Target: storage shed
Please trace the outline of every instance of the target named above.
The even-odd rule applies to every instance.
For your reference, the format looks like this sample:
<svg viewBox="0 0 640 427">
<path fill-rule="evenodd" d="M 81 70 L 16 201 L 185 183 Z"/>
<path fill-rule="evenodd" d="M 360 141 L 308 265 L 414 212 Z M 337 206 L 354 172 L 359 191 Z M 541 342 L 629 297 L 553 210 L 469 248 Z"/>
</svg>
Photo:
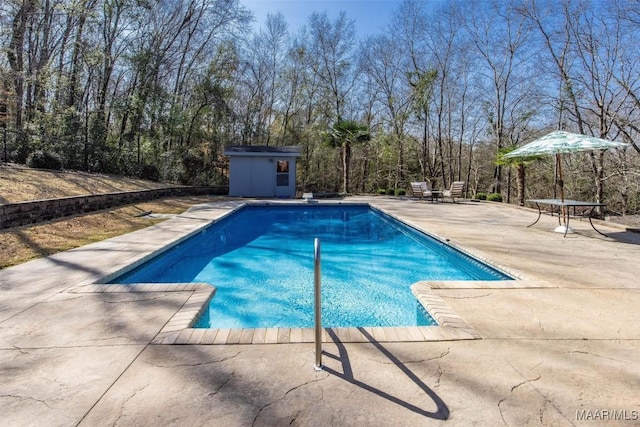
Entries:
<svg viewBox="0 0 640 427">
<path fill-rule="evenodd" d="M 229 157 L 230 162 L 229 169 L 229 195 L 237 197 L 271 197 L 294 198 L 296 190 L 296 158 L 302 154 L 299 146 L 282 146 L 278 147 L 268 146 L 228 146 L 223 153 Z"/>
</svg>

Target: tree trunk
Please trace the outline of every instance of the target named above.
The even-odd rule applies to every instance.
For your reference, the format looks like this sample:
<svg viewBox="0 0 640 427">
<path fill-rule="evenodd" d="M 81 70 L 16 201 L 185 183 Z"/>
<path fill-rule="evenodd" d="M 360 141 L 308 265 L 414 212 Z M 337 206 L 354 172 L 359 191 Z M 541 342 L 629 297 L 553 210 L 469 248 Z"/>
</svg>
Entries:
<svg viewBox="0 0 640 427">
<path fill-rule="evenodd" d="M 24 86 L 24 38 L 27 25 L 30 16 L 34 11 L 36 0 L 24 0 L 18 10 L 13 20 L 11 40 L 7 52 L 7 56 L 13 76 L 15 95 L 15 126 L 18 131 L 22 129 L 23 125 L 23 108 Z"/>
<path fill-rule="evenodd" d="M 67 106 L 72 107 L 79 103 L 81 104 L 82 100 L 78 100 L 80 81 L 81 64 L 84 36 L 84 27 L 88 17 L 92 12 L 96 4 L 97 0 L 84 0 L 84 4 L 80 8 L 81 11 L 76 24 L 76 33 L 72 52 L 71 69 L 69 79 L 69 86 L 68 91 Z"/>
<path fill-rule="evenodd" d="M 526 170 L 524 164 L 519 163 L 516 167 L 517 177 L 517 191 L 518 203 L 521 207 L 525 205 L 525 188 Z"/>
<path fill-rule="evenodd" d="M 342 150 L 343 157 L 342 155 L 343 171 L 343 193 L 347 194 L 349 186 L 349 167 L 351 156 L 351 147 L 349 143 L 344 143 Z"/>
<path fill-rule="evenodd" d="M 603 150 L 599 150 L 597 154 L 593 152 L 589 152 L 589 158 L 590 156 L 592 170 L 594 174 L 594 181 L 596 189 L 596 203 L 602 203 L 603 199 L 604 191 L 603 187 L 604 171 L 604 155 Z M 596 207 L 597 216 L 602 218 L 604 213 L 601 207 Z"/>
</svg>

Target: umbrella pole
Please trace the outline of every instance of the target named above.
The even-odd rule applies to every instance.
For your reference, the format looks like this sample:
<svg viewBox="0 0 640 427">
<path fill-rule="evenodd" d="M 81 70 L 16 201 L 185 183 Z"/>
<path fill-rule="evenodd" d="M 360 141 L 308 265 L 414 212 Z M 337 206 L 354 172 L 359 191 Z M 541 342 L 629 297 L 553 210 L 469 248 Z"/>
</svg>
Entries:
<svg viewBox="0 0 640 427">
<path fill-rule="evenodd" d="M 558 177 L 558 184 L 560 188 L 560 191 L 561 201 L 564 202 L 564 188 L 563 175 L 561 161 L 561 156 L 560 154 L 556 154 L 557 173 Z"/>
<path fill-rule="evenodd" d="M 557 168 L 558 184 L 560 188 L 560 194 L 561 200 L 564 204 L 565 199 L 564 192 L 564 185 L 562 168 L 561 161 L 561 155 L 556 153 L 556 162 Z M 561 207 L 562 223 L 561 227 L 563 227 L 566 235 L 567 223 L 567 218 L 569 214 L 568 208 L 563 205 Z"/>
</svg>

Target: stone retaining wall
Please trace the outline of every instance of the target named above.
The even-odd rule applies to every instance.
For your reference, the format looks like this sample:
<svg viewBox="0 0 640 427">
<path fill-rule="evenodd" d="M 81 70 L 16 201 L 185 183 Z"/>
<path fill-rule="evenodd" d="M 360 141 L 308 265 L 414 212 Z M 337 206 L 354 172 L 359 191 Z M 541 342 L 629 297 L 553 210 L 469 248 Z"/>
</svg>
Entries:
<svg viewBox="0 0 640 427">
<path fill-rule="evenodd" d="M 169 187 L 165 188 L 136 191 L 108 193 L 32 201 L 21 202 L 17 203 L 0 204 L 0 229 L 37 223 L 63 217 L 129 204 L 169 197 L 174 197 L 200 195 L 228 195 L 228 187 Z"/>
</svg>

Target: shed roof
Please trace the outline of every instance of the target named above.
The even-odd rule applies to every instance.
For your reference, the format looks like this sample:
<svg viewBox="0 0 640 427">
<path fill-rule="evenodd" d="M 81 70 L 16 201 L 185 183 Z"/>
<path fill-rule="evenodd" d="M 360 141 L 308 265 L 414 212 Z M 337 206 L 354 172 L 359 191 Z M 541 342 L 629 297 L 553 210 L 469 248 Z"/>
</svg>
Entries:
<svg viewBox="0 0 640 427">
<path fill-rule="evenodd" d="M 299 157 L 301 154 L 301 146 L 239 146 L 227 146 L 224 151 L 224 155 L 233 156 L 272 156 L 295 157 Z"/>
</svg>

